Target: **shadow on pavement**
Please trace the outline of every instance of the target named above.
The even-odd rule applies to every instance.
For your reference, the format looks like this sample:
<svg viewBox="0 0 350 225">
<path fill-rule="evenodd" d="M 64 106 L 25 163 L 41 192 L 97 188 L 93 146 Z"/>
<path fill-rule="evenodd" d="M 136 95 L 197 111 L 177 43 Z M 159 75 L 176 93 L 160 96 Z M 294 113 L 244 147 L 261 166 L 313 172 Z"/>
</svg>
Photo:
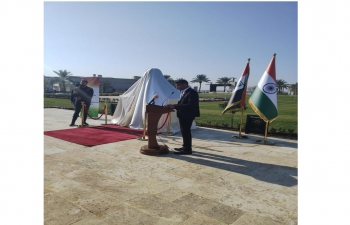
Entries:
<svg viewBox="0 0 350 225">
<path fill-rule="evenodd" d="M 171 153 L 165 156 L 175 158 L 185 161 L 215 168 L 246 175 L 253 177 L 258 180 L 267 182 L 283 186 L 290 187 L 297 185 L 297 179 L 292 176 L 297 176 L 297 168 L 257 162 L 250 161 L 209 153 L 205 153 L 193 151 L 192 156 L 184 155 L 175 155 Z"/>
<path fill-rule="evenodd" d="M 258 140 L 260 141 L 264 141 L 264 136 L 260 135 L 255 135 L 245 134 L 241 133 L 241 136 L 248 136 L 245 139 L 233 138 L 233 136 L 238 136 L 239 133 L 237 132 L 224 131 L 215 129 L 214 132 L 211 129 L 203 128 L 202 127 L 192 131 L 193 138 L 201 139 L 205 140 L 214 140 L 217 142 L 224 141 L 228 142 L 232 142 L 252 144 L 259 144 L 255 142 Z M 285 139 L 270 137 L 267 134 L 267 141 L 275 143 L 276 144 L 272 146 L 278 146 L 294 148 L 298 149 L 298 145 L 297 140 L 293 140 Z M 180 136 L 181 138 L 181 133 Z"/>
</svg>

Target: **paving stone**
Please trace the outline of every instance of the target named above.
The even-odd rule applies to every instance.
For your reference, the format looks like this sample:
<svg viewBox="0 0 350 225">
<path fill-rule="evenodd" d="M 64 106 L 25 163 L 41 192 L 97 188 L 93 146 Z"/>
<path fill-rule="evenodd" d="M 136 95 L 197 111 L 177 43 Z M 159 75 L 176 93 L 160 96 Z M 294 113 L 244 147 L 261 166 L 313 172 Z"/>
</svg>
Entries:
<svg viewBox="0 0 350 225">
<path fill-rule="evenodd" d="M 109 222 L 111 221 L 106 221 L 106 220 L 102 218 L 102 219 L 96 216 L 91 216 L 87 217 L 71 225 L 111 225 L 114 224 Z"/>
<path fill-rule="evenodd" d="M 116 206 L 120 204 L 122 204 L 122 202 L 118 200 L 118 199 L 103 193 L 94 193 L 96 194 L 91 194 L 90 196 L 83 199 L 80 199 L 74 202 L 74 203 L 78 205 L 97 216 L 103 216 L 107 210 Z"/>
<path fill-rule="evenodd" d="M 245 213 L 239 220 L 234 223 L 234 225 L 272 225 L 284 225 L 285 223 L 277 221 L 274 220 L 269 217 L 265 217 L 250 213 Z"/>
<path fill-rule="evenodd" d="M 172 187 L 164 191 L 157 194 L 157 198 L 158 197 L 165 199 L 169 201 L 173 201 L 181 197 L 190 193 L 184 190 L 180 189 L 176 187 Z"/>
<path fill-rule="evenodd" d="M 202 197 L 191 193 L 178 199 L 174 201 L 173 202 L 193 211 L 198 212 L 207 216 L 225 223 L 231 224 L 232 223 L 239 219 L 244 213 L 242 210 L 219 203 L 212 200 L 208 199 Z"/>
<path fill-rule="evenodd" d="M 63 198 L 51 191 L 45 189 L 44 198 L 44 208 L 45 206 L 44 213 L 45 223 L 54 225 L 71 224 L 80 220 L 90 215 L 90 213 L 67 200 Z"/>
<path fill-rule="evenodd" d="M 199 213 L 194 213 L 190 218 L 181 223 L 181 225 L 203 225 L 207 224 L 214 225 L 226 225 L 226 223 L 221 222 L 212 218 L 211 218 Z"/>
<path fill-rule="evenodd" d="M 161 217 L 153 216 L 147 213 L 148 212 L 147 208 L 143 208 L 139 209 L 132 206 L 133 205 L 126 204 L 124 203 L 108 210 L 107 213 L 108 217 L 105 221 L 110 223 L 108 224 L 123 225 L 140 225 L 138 224 L 147 225 L 163 225 L 168 224 L 166 225 L 178 224 L 178 223 L 170 221 L 169 222 L 169 217 Z"/>
<path fill-rule="evenodd" d="M 165 221 L 174 222 L 182 222 L 189 218 L 189 217 L 193 215 L 194 211 L 189 211 L 181 206 L 182 205 L 175 204 L 169 201 L 167 201 L 154 195 L 145 194 L 137 198 L 131 199 L 126 202 L 133 207 L 138 209 L 150 215 L 158 217 Z"/>
<path fill-rule="evenodd" d="M 268 139 L 277 142 L 275 146 L 256 144 L 254 140 L 262 140 L 260 135 L 248 135 L 249 139 L 235 139 L 231 136 L 236 132 L 197 127 L 193 132 L 193 155 L 180 156 L 171 153 L 159 156 L 151 156 L 140 154 L 140 147 L 148 143 L 136 139 L 88 147 L 64 141 L 44 135 L 44 224 L 74 224 L 79 225 L 99 224 L 106 225 L 125 224 L 167 225 L 178 224 L 185 225 L 208 224 L 219 225 L 226 224 L 241 225 L 248 224 L 295 225 L 298 221 L 298 156 L 297 141 L 274 138 Z M 51 108 L 44 110 L 44 130 L 75 129 L 68 126 L 73 112 L 68 110 Z M 173 136 L 160 135 L 157 139 L 172 148 L 182 146 L 182 135 L 178 133 Z M 89 120 L 90 126 L 99 126 L 104 120 Z"/>
</svg>

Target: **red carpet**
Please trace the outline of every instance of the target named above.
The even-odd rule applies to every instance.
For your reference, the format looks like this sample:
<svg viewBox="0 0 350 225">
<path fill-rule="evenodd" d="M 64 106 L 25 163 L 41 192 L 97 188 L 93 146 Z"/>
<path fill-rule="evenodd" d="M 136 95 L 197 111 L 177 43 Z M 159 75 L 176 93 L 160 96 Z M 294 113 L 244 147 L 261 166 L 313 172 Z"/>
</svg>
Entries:
<svg viewBox="0 0 350 225">
<path fill-rule="evenodd" d="M 110 143 L 132 139 L 143 135 L 143 130 L 136 130 L 121 126 L 111 124 L 107 124 L 102 126 L 88 127 L 68 129 L 52 131 L 47 131 L 43 134 L 70 142 L 90 147 L 98 145 Z"/>
</svg>

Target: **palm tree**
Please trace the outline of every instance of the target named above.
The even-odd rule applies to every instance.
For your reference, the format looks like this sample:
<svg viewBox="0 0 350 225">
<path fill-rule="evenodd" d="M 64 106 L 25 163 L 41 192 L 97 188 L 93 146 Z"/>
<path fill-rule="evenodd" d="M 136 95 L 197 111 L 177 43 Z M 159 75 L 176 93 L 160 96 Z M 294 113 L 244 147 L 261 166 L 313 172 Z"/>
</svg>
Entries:
<svg viewBox="0 0 350 225">
<path fill-rule="evenodd" d="M 176 78 L 175 80 L 175 84 L 178 80 L 187 80 L 184 78 Z"/>
<path fill-rule="evenodd" d="M 228 77 L 222 77 L 220 78 L 216 81 L 216 82 L 220 84 L 224 84 L 224 93 L 226 89 L 226 85 L 228 85 L 230 80 L 232 79 Z"/>
<path fill-rule="evenodd" d="M 69 76 L 70 75 L 74 75 L 70 73 L 72 72 L 69 72 L 65 70 L 58 70 L 58 72 L 56 71 L 52 71 L 55 73 L 59 76 L 61 81 L 62 87 L 63 92 L 66 92 L 66 83 L 67 79 Z"/>
<path fill-rule="evenodd" d="M 201 74 L 200 74 L 198 75 L 194 78 L 192 79 L 191 83 L 199 83 L 199 91 L 197 92 L 200 92 L 201 88 L 201 86 L 202 82 L 206 82 L 207 83 L 211 81 L 205 76 L 207 75 Z"/>
<path fill-rule="evenodd" d="M 60 82 L 60 78 L 58 77 L 53 77 L 50 79 L 50 83 L 48 84 L 53 85 L 55 83 Z"/>
<path fill-rule="evenodd" d="M 175 86 L 175 82 L 171 77 L 170 75 L 163 75 L 166 80 L 171 84 L 174 86 Z"/>
<path fill-rule="evenodd" d="M 288 88 L 287 83 L 285 80 L 279 79 L 281 80 L 276 80 L 276 85 L 278 88 L 278 92 L 281 93 L 282 93 L 282 91 L 286 88 Z"/>
<path fill-rule="evenodd" d="M 291 84 L 288 88 L 289 88 L 290 92 L 293 92 L 295 96 L 296 94 L 297 96 L 298 83 L 296 82 L 295 84 Z"/>
</svg>

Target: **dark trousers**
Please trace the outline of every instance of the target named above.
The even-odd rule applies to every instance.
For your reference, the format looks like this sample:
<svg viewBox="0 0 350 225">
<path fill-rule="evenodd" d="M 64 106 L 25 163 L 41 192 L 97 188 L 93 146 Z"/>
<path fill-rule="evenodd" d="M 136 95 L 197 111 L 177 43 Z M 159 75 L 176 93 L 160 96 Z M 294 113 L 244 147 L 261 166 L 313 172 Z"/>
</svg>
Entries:
<svg viewBox="0 0 350 225">
<path fill-rule="evenodd" d="M 192 119 L 187 119 L 189 118 L 183 119 L 184 118 L 179 118 L 179 120 L 180 128 L 183 139 L 183 150 L 186 151 L 192 151 L 192 141 L 191 128 L 194 118 Z"/>
<path fill-rule="evenodd" d="M 75 107 L 73 116 L 72 120 L 72 124 L 75 124 L 75 122 L 79 116 L 80 111 L 81 113 L 82 106 L 81 102 L 75 102 L 74 107 Z M 87 116 L 88 116 L 86 112 L 87 112 L 88 112 L 90 105 L 90 103 L 85 104 L 86 107 L 86 111 L 85 110 L 83 111 L 84 115 L 83 113 L 84 119 L 84 123 L 86 122 Z"/>
</svg>

